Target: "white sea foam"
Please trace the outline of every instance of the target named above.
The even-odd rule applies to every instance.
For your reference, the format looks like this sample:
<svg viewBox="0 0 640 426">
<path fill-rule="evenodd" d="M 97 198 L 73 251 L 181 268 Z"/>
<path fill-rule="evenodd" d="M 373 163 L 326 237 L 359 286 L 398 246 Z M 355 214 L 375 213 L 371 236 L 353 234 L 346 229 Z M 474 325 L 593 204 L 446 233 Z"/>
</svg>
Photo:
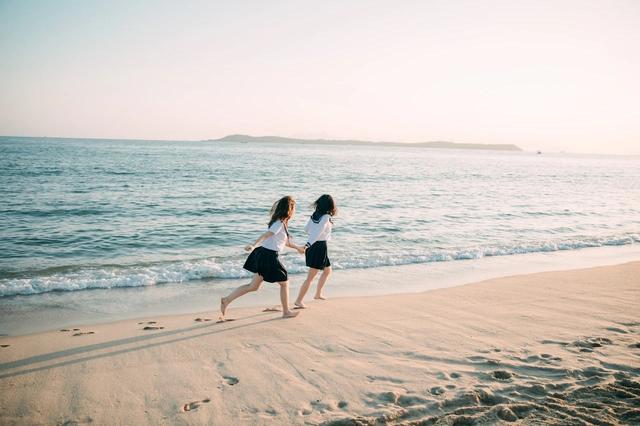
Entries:
<svg viewBox="0 0 640 426">
<path fill-rule="evenodd" d="M 24 278 L 10 278 L 0 279 L 0 297 L 37 294 L 55 291 L 73 291 L 89 289 L 105 289 L 123 287 L 137 287 L 150 286 L 167 283 L 186 283 L 190 281 L 206 279 L 236 279 L 249 277 L 250 273 L 243 269 L 241 259 L 220 261 L 212 258 L 207 259 L 141 266 L 98 268 L 87 268 L 74 271 Z M 550 252 L 564 250 L 573 250 L 591 247 L 614 246 L 640 243 L 640 234 L 627 234 L 603 238 L 557 241 L 544 241 L 526 244 L 466 248 L 458 250 L 450 250 L 436 251 L 424 254 L 414 253 L 352 255 L 347 253 L 337 253 L 332 259 L 334 269 L 370 268 L 434 262 L 465 260 L 494 256 L 506 256 L 539 252 Z M 302 257 L 282 256 L 290 274 L 303 273 L 307 270 Z"/>
</svg>

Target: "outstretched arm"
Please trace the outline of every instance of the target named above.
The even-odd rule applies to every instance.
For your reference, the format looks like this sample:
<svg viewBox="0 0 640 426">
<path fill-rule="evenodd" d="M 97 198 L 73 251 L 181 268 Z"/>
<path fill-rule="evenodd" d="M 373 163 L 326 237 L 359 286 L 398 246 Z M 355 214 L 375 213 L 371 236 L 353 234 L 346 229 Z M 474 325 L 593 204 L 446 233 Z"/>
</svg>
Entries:
<svg viewBox="0 0 640 426">
<path fill-rule="evenodd" d="M 261 235 L 252 245 L 248 245 L 245 247 L 245 251 L 251 251 L 259 244 L 266 239 L 275 234 L 271 231 L 267 231 Z"/>
<path fill-rule="evenodd" d="M 286 245 L 287 246 L 296 250 L 301 254 L 303 254 L 305 251 L 305 246 L 301 246 L 296 244 L 295 243 L 291 237 L 290 236 L 287 240 Z"/>
</svg>

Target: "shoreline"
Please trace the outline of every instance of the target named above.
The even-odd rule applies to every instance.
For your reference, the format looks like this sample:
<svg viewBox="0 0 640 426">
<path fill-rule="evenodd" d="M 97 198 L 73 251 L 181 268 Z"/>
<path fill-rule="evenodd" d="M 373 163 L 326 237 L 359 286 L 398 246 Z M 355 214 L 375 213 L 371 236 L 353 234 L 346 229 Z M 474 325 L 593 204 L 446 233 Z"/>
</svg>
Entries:
<svg viewBox="0 0 640 426">
<path fill-rule="evenodd" d="M 68 292 L 56 292 L 0 299 L 0 309 L 3 313 L 0 323 L 0 334 L 15 336 L 45 332 L 61 328 L 73 328 L 80 324 L 84 326 L 123 321 L 152 316 L 181 315 L 197 314 L 217 309 L 219 298 L 237 286 L 246 283 L 247 279 L 207 280 L 144 287 L 97 289 Z M 500 256 L 477 259 L 359 269 L 335 270 L 326 288 L 328 296 L 332 298 L 355 297 L 396 294 L 413 294 L 443 288 L 455 287 L 495 278 L 549 271 L 560 271 L 587 267 L 611 265 L 640 259 L 640 244 L 623 246 L 601 247 L 543 253 L 532 253 L 509 256 Z M 255 308 L 279 304 L 278 287 L 265 283 L 260 291 L 241 298 L 232 304 L 232 308 Z M 291 297 L 293 301 L 305 274 L 291 274 Z"/>
<path fill-rule="evenodd" d="M 640 281 L 640 261 L 617 265 L 510 276 L 465 285 L 410 294 L 342 298 L 310 303 L 310 308 L 294 319 L 282 320 L 279 313 L 231 307 L 229 314 L 235 321 L 218 324 L 208 311 L 210 321 L 195 321 L 203 314 L 156 317 L 90 326 L 64 332 L 58 331 L 14 337 L 1 336 L 0 364 L 0 403 L 2 424 L 33 423 L 228 424 L 230 418 L 237 424 L 365 424 L 422 421 L 432 424 L 515 421 L 543 424 L 555 421 L 613 423 L 640 421 L 640 410 L 634 405 L 640 397 Z"/>
</svg>

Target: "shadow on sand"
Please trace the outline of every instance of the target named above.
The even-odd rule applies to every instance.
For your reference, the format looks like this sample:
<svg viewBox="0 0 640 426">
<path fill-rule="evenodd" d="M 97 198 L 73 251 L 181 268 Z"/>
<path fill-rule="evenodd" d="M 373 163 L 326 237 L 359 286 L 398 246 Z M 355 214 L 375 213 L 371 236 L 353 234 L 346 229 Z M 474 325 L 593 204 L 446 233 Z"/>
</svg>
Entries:
<svg viewBox="0 0 640 426">
<path fill-rule="evenodd" d="M 88 361 L 161 346 L 174 343 L 249 327 L 283 319 L 281 317 L 265 319 L 260 319 L 269 313 L 261 313 L 238 319 L 231 322 L 204 324 L 173 330 L 115 340 L 58 351 L 0 364 L 0 371 L 32 366 L 39 363 L 50 363 L 45 365 L 0 374 L 0 379 L 4 379 L 75 364 Z M 59 362 L 52 362 L 63 358 L 83 354 L 81 357 Z M 127 348 L 116 349 L 123 346 L 140 344 L 149 341 L 149 343 Z M 165 338 L 190 332 L 191 334 L 170 339 Z M 105 353 L 93 354 L 102 350 L 111 350 Z M 241 321 L 251 321 L 244 324 L 237 324 Z M 161 341 L 157 339 L 166 339 Z"/>
</svg>

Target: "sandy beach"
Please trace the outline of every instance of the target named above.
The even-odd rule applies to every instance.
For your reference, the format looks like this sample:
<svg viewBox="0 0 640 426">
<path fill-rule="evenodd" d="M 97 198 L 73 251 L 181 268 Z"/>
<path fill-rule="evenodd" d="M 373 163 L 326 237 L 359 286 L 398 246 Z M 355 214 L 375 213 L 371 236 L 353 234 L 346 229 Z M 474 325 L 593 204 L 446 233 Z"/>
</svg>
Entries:
<svg viewBox="0 0 640 426">
<path fill-rule="evenodd" d="M 317 2 L 155 1 L 0 1 L 0 199 L 0 425 L 418 426 L 519 425 L 640 425 L 640 71 L 640 0 L 501 1 Z"/>
<path fill-rule="evenodd" d="M 640 261 L 621 265 L 506 277 L 463 286 L 413 294 L 338 299 L 314 302 L 295 320 L 281 320 L 279 313 L 250 308 L 230 309 L 228 316 L 236 320 L 217 324 L 217 312 L 139 319 L 87 327 L 81 326 L 33 335 L 0 337 L 0 424 L 219 424 L 479 424 L 503 422 L 517 424 L 609 424 L 640 423 Z"/>
</svg>

